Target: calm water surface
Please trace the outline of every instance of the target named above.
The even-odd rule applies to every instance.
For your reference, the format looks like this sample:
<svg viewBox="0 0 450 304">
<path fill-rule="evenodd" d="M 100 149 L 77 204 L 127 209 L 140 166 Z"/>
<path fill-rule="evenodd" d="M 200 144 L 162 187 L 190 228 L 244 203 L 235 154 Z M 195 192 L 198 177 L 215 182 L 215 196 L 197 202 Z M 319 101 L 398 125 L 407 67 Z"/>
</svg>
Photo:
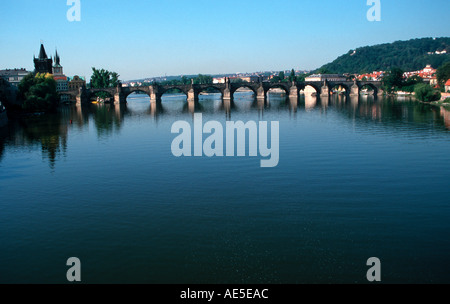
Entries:
<svg viewBox="0 0 450 304">
<path fill-rule="evenodd" d="M 450 111 L 405 100 L 375 100 L 371 97 L 363 97 L 359 100 L 334 97 L 327 101 L 301 96 L 298 103 L 273 93 L 266 104 L 256 101 L 249 93 L 237 93 L 234 103 L 224 104 L 218 95 L 202 96 L 198 104 L 190 106 L 181 95 L 166 95 L 161 105 L 151 105 L 146 95 L 131 95 L 126 106 L 93 105 L 85 107 L 67 106 L 57 114 L 12 120 L 7 127 L 0 129 L 0 283 L 65 283 L 68 257 L 79 257 L 82 264 L 82 282 L 90 283 L 365 283 L 368 257 L 379 257 L 382 263 L 382 281 L 388 283 L 450 283 Z M 175 158 L 171 153 L 171 125 L 178 120 L 193 122 L 193 111 L 203 113 L 203 120 L 280 121 L 280 162 L 277 168 L 260 168 L 260 158 L 241 157 L 211 158 Z"/>
</svg>

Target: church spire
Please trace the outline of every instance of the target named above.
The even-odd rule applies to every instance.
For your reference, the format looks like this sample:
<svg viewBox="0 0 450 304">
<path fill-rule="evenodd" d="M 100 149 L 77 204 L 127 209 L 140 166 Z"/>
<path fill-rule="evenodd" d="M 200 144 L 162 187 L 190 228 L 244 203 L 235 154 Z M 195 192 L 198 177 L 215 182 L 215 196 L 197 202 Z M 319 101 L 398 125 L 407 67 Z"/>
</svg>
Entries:
<svg viewBox="0 0 450 304">
<path fill-rule="evenodd" d="M 59 66 L 60 64 L 60 58 L 56 49 L 55 59 L 54 57 L 55 65 Z"/>
<path fill-rule="evenodd" d="M 39 56 L 38 58 L 42 60 L 45 59 L 47 59 L 47 55 L 45 51 L 44 45 L 42 44 L 41 43 L 40 49 Z"/>
</svg>

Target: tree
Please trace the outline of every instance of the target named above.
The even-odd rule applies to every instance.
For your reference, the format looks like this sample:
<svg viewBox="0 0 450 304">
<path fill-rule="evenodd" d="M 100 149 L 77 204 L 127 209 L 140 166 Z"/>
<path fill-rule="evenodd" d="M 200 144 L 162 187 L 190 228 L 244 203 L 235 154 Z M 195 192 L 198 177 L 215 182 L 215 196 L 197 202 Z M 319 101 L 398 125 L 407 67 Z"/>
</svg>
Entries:
<svg viewBox="0 0 450 304">
<path fill-rule="evenodd" d="M 91 77 L 90 84 L 91 88 L 104 88 L 113 87 L 117 86 L 120 82 L 119 77 L 120 75 L 115 72 L 111 72 L 107 70 L 104 69 L 98 70 L 96 68 L 92 67 L 93 74 Z"/>
<path fill-rule="evenodd" d="M 207 75 L 205 75 L 199 74 L 197 78 L 194 79 L 194 84 L 212 84 L 213 82 L 213 78 L 211 76 Z"/>
<path fill-rule="evenodd" d="M 332 73 L 334 72 L 329 69 L 325 67 L 323 67 L 318 70 L 317 71 L 318 74 L 334 74 Z"/>
<path fill-rule="evenodd" d="M 450 61 L 447 62 L 442 65 L 442 66 L 437 69 L 437 73 L 436 74 L 438 82 L 441 87 L 443 87 L 445 83 L 449 78 L 450 80 Z"/>
<path fill-rule="evenodd" d="M 181 84 L 186 85 L 187 85 L 191 83 L 191 79 L 187 78 L 186 76 L 182 76 L 181 80 Z"/>
<path fill-rule="evenodd" d="M 59 96 L 56 89 L 56 83 L 51 74 L 35 74 L 30 73 L 22 79 L 19 85 L 19 92 L 18 97 L 23 100 L 22 109 L 28 112 L 47 112 L 55 110 L 59 103 Z"/>
<path fill-rule="evenodd" d="M 413 93 L 417 84 L 423 83 L 423 79 L 419 76 L 418 75 L 414 75 L 410 77 L 405 81 L 403 82 L 402 89 L 403 91 Z"/>
<path fill-rule="evenodd" d="M 292 69 L 289 77 L 289 81 L 291 82 L 296 81 L 296 75 L 294 69 Z"/>
<path fill-rule="evenodd" d="M 275 76 L 273 76 L 270 80 L 270 82 L 274 83 L 279 82 L 281 82 L 281 80 L 279 76 L 277 75 Z"/>
<path fill-rule="evenodd" d="M 387 72 L 383 78 L 383 86 L 385 91 L 389 93 L 391 93 L 396 90 L 402 87 L 403 83 L 403 71 L 399 68 L 393 68 L 392 70 Z"/>
<path fill-rule="evenodd" d="M 278 76 L 281 81 L 283 81 L 285 79 L 285 75 L 284 71 L 280 71 Z"/>
<path fill-rule="evenodd" d="M 230 82 L 231 83 L 236 83 L 240 84 L 242 83 L 246 83 L 246 81 L 245 81 L 241 78 L 233 78 L 235 79 L 231 79 Z"/>
<path fill-rule="evenodd" d="M 115 72 L 111 72 L 110 75 L 111 78 L 110 83 L 112 87 L 116 87 L 120 83 L 119 76 L 120 76 L 119 74 Z"/>
<path fill-rule="evenodd" d="M 450 60 L 450 53 L 444 54 L 435 54 L 436 51 L 450 49 L 450 37 L 445 38 L 432 38 L 414 39 L 407 41 L 400 41 L 372 46 L 363 47 L 352 50 L 346 54 L 339 57 L 334 61 L 323 66 L 325 68 L 331 70 L 336 73 L 357 73 L 359 74 L 370 73 L 374 71 L 386 71 L 397 66 L 406 71 L 414 71 L 422 69 L 428 64 L 436 68 L 441 66 Z"/>
<path fill-rule="evenodd" d="M 433 89 L 430 85 L 426 84 L 418 84 L 415 88 L 415 90 L 414 90 L 416 98 L 422 101 L 426 102 L 430 102 L 440 100 L 441 96 L 440 92 L 436 90 Z"/>
<path fill-rule="evenodd" d="M 301 82 L 305 81 L 306 75 L 304 74 L 302 75 L 296 76 L 296 80 L 300 82 Z"/>
</svg>

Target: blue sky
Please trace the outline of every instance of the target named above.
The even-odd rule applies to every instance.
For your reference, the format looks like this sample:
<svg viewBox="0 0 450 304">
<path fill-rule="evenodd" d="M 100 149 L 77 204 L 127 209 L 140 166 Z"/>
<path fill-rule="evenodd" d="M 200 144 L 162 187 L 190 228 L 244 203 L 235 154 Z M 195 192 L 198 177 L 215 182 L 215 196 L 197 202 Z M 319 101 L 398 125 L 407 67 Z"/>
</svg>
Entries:
<svg viewBox="0 0 450 304">
<path fill-rule="evenodd" d="M 90 78 L 91 67 L 104 68 L 118 72 L 123 80 L 166 75 L 232 73 L 292 69 L 315 69 L 356 47 L 416 38 L 450 36 L 450 0 L 381 0 L 381 22 L 369 22 L 366 17 L 369 7 L 366 0 L 287 0 L 283 1 L 265 0 L 218 1 L 208 0 L 133 0 L 127 1 L 105 0 L 81 0 L 81 22 L 69 22 L 65 16 L 69 7 L 66 0 L 15 0 L 2 2 L 0 12 L 0 25 L 2 29 L 0 37 L 0 69 L 22 67 L 33 70 L 33 55 L 38 55 L 40 41 L 43 40 L 48 54 L 52 54 L 58 49 L 66 75 L 71 76 L 77 74 Z"/>
</svg>

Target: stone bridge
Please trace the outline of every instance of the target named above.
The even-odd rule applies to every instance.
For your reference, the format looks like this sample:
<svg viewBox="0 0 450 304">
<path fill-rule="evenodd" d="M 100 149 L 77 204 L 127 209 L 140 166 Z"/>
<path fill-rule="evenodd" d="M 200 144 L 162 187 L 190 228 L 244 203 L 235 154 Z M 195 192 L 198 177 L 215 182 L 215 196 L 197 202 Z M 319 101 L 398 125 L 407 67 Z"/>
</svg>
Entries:
<svg viewBox="0 0 450 304">
<path fill-rule="evenodd" d="M 291 98 L 297 98 L 301 90 L 308 86 L 312 87 L 321 98 L 325 98 L 329 97 L 333 89 L 337 87 L 345 90 L 345 94 L 352 96 L 358 96 L 363 87 L 368 86 L 372 88 L 375 96 L 379 96 L 383 93 L 380 81 L 347 81 L 335 82 L 331 81 L 301 82 L 278 82 L 274 83 L 268 82 L 234 83 L 227 79 L 225 83 L 217 84 L 201 84 L 175 85 L 165 85 L 153 84 L 149 86 L 127 87 L 120 86 L 100 89 L 91 89 L 81 88 L 77 91 L 71 91 L 64 93 L 76 97 L 77 104 L 83 104 L 88 103 L 94 98 L 96 93 L 105 92 L 110 95 L 110 97 L 114 99 L 114 103 L 126 103 L 127 98 L 131 93 L 140 92 L 147 94 L 150 98 L 152 102 L 161 102 L 162 96 L 169 91 L 175 90 L 185 94 L 189 102 L 198 100 L 200 93 L 204 92 L 209 89 L 213 89 L 221 93 L 224 100 L 232 100 L 235 92 L 241 88 L 247 88 L 254 92 L 257 99 L 265 99 L 270 90 L 276 88 L 284 90 L 286 94 Z"/>
</svg>

